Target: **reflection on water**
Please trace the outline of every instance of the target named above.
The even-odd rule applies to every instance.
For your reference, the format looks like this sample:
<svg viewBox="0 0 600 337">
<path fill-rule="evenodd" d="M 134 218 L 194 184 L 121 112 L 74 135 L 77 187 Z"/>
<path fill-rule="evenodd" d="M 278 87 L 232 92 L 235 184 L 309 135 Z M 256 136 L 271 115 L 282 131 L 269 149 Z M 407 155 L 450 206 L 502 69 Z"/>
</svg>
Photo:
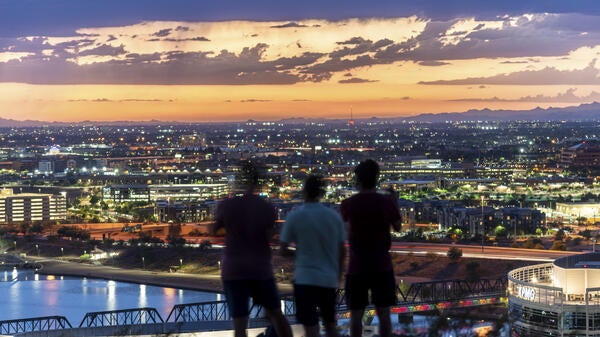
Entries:
<svg viewBox="0 0 600 337">
<path fill-rule="evenodd" d="M 87 312 L 106 311 L 146 307 L 156 308 L 165 320 L 173 306 L 177 304 L 213 301 L 217 300 L 217 294 L 197 291 L 168 288 L 106 280 L 70 277 L 60 277 L 35 274 L 33 271 L 4 271 L 0 279 L 0 320 L 6 320 L 58 315 L 66 317 L 74 325 L 78 325 Z"/>
</svg>

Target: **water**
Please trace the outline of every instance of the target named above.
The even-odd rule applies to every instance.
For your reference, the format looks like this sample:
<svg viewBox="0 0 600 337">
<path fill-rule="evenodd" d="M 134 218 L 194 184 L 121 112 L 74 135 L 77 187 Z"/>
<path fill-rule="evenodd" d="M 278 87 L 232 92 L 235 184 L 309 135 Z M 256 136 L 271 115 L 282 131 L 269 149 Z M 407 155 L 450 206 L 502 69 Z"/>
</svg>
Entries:
<svg viewBox="0 0 600 337">
<path fill-rule="evenodd" d="M 97 279 L 35 274 L 33 271 L 0 271 L 0 320 L 20 319 L 47 316 L 65 316 L 73 326 L 78 325 L 87 312 L 104 311 L 149 307 L 157 309 L 163 319 L 166 320 L 171 309 L 178 304 L 214 301 L 222 299 L 220 295 L 213 293 L 154 286 Z"/>
</svg>

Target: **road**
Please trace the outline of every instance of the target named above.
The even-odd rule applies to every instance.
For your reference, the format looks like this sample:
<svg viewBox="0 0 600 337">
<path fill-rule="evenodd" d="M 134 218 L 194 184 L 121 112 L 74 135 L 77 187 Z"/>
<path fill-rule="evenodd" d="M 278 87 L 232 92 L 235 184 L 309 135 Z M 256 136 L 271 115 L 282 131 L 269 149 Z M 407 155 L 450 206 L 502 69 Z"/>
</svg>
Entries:
<svg viewBox="0 0 600 337">
<path fill-rule="evenodd" d="M 491 246 L 485 246 L 471 245 L 441 244 L 415 243 L 393 242 L 391 250 L 396 253 L 405 254 L 411 253 L 417 255 L 425 255 L 431 252 L 445 255 L 450 247 L 454 246 L 462 249 L 464 257 L 494 259 L 507 259 L 548 262 L 554 261 L 557 258 L 581 253 L 579 252 L 543 250 L 515 248 Z"/>
</svg>

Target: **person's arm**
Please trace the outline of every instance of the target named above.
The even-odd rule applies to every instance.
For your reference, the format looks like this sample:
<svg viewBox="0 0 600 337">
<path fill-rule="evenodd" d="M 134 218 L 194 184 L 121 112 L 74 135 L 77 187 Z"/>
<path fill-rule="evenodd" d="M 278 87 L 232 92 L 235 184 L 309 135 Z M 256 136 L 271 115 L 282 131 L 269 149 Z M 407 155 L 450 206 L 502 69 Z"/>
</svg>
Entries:
<svg viewBox="0 0 600 337">
<path fill-rule="evenodd" d="M 393 230 L 393 231 L 398 232 L 401 230 L 401 218 L 398 205 L 398 195 L 394 188 L 390 186 L 387 190 L 393 205 L 391 226 Z"/>
<path fill-rule="evenodd" d="M 392 227 L 395 232 L 400 232 L 401 230 L 401 219 L 398 219 L 396 222 L 392 223 Z"/>
<path fill-rule="evenodd" d="M 280 245 L 279 254 L 282 256 L 294 256 L 294 252 L 290 248 L 290 242 L 294 242 L 293 227 L 293 214 L 289 214 L 287 217 L 285 222 L 282 227 L 280 235 Z"/>
</svg>

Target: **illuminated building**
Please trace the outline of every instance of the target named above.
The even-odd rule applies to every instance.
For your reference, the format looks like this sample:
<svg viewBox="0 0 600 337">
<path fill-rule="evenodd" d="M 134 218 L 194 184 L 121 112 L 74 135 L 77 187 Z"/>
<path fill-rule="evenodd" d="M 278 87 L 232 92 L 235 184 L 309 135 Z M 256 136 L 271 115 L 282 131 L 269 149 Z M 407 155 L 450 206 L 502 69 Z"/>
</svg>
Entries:
<svg viewBox="0 0 600 337">
<path fill-rule="evenodd" d="M 66 219 L 66 198 L 62 195 L 40 194 L 29 193 L 13 194 L 12 189 L 2 189 L 0 192 L 0 223 L 5 223 L 9 224 L 16 223 L 30 223 L 36 221 L 54 221 Z"/>
<path fill-rule="evenodd" d="M 580 171 L 594 173 L 600 173 L 600 145 L 595 142 L 584 142 L 562 150 L 561 155 L 560 167 L 573 171 L 578 172 Z"/>
<path fill-rule="evenodd" d="M 103 200 L 115 202 L 150 202 L 160 200 L 197 200 L 216 199 L 224 197 L 229 194 L 229 184 L 171 184 L 159 185 L 137 184 L 113 185 L 103 187 Z"/>
<path fill-rule="evenodd" d="M 508 273 L 509 316 L 513 331 L 512 336 L 525 337 L 576 336 L 600 336 L 600 254 L 594 253 L 587 253 L 559 258 L 552 263 L 539 264 L 516 269 Z"/>
</svg>

